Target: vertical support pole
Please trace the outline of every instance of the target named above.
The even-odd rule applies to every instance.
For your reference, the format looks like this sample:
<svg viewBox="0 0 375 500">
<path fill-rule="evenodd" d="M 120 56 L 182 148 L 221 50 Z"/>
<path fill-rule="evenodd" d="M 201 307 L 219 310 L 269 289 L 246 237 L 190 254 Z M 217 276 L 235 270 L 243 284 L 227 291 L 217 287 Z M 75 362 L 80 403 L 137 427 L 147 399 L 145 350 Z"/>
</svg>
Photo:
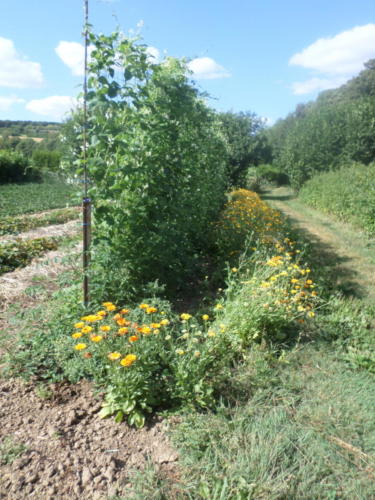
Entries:
<svg viewBox="0 0 375 500">
<path fill-rule="evenodd" d="M 83 284 L 84 304 L 87 308 L 90 299 L 89 290 L 89 281 L 87 273 L 90 261 L 90 254 L 89 250 L 91 241 L 91 202 L 90 198 L 84 198 L 82 207 L 83 211 L 83 268 L 84 272 L 83 279 Z"/>
<path fill-rule="evenodd" d="M 83 153 L 84 181 L 83 212 L 83 287 L 84 305 L 86 309 L 88 306 L 90 297 L 89 290 L 89 283 L 88 270 L 90 259 L 91 224 L 91 201 L 88 197 L 88 184 L 87 161 L 87 78 L 88 56 L 88 0 L 84 0 L 84 63 L 83 102 L 84 123 L 83 136 Z"/>
</svg>

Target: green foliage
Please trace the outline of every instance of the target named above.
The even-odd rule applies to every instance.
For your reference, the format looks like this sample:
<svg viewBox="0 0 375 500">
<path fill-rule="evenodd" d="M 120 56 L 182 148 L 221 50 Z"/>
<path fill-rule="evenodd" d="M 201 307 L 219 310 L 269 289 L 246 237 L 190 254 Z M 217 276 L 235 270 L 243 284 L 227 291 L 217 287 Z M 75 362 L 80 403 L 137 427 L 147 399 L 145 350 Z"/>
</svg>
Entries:
<svg viewBox="0 0 375 500">
<path fill-rule="evenodd" d="M 264 133 L 264 122 L 252 112 L 240 113 L 227 112 L 219 114 L 219 118 L 222 126 L 222 133 L 224 137 L 228 153 L 228 176 L 230 185 L 235 186 L 243 186 L 246 170 L 252 165 L 258 165 L 259 163 L 269 161 L 271 157 L 271 151 Z"/>
<path fill-rule="evenodd" d="M 40 171 L 55 172 L 59 172 L 60 162 L 60 153 L 56 151 L 51 151 L 39 149 L 34 151 L 32 155 L 31 162 L 33 168 Z"/>
<path fill-rule="evenodd" d="M 73 186 L 60 181 L 56 182 L 35 183 L 15 184 L 8 184 L 0 185 L 0 219 L 9 216 L 15 216 L 28 213 L 33 213 L 45 210 L 67 207 L 68 206 L 77 205 L 77 201 L 72 197 L 78 190 Z"/>
<path fill-rule="evenodd" d="M 69 208 L 65 209 L 61 209 L 48 213 L 46 213 L 41 216 L 29 216 L 5 217 L 0 220 L 0 235 L 11 234 L 16 234 L 22 232 L 28 231 L 35 228 L 55 224 L 62 224 L 71 220 L 77 219 L 79 215 L 77 208 Z"/>
<path fill-rule="evenodd" d="M 374 104 L 375 70 L 373 62 L 369 61 L 366 68 L 360 75 L 338 89 L 324 92 L 319 96 L 316 102 L 298 106 L 295 111 L 284 120 L 280 120 L 271 129 L 267 130 L 267 136 L 273 148 L 274 163 L 289 176 L 292 186 L 298 189 L 309 179 L 319 172 L 338 168 L 349 161 L 355 161 L 367 164 L 375 160 L 375 108 Z"/>
<path fill-rule="evenodd" d="M 4 243 L 0 243 L 0 275 L 4 273 L 12 271 L 17 268 L 25 266 L 30 263 L 32 259 L 43 254 L 46 250 L 53 250 L 57 249 L 57 242 L 56 238 L 35 238 L 37 239 L 27 240 L 17 239 L 13 241 Z"/>
<path fill-rule="evenodd" d="M 90 34 L 90 43 L 94 46 L 90 68 L 88 100 L 90 138 L 88 152 L 88 166 L 91 179 L 90 195 L 93 201 L 96 228 L 93 244 L 94 255 L 92 280 L 98 293 L 116 300 L 128 296 L 137 286 L 163 278 L 168 292 L 187 285 L 198 269 L 202 254 L 207 253 L 212 220 L 216 218 L 224 200 L 225 179 L 225 148 L 220 136 L 218 123 L 213 112 L 209 110 L 186 76 L 187 68 L 181 61 L 170 58 L 158 65 L 149 63 L 145 47 L 115 33 L 109 36 Z"/>
<path fill-rule="evenodd" d="M 322 173 L 314 177 L 304 185 L 299 194 L 301 201 L 325 213 L 331 214 L 343 221 L 350 222 L 363 229 L 371 235 L 375 235 L 375 163 L 368 165 L 354 164 L 342 167 L 338 170 Z"/>
<path fill-rule="evenodd" d="M 30 168 L 28 160 L 20 153 L 5 151 L 0 151 L 0 184 L 15 182 L 25 182 L 33 180 L 37 180 L 40 178 L 38 173 L 34 170 Z"/>
</svg>

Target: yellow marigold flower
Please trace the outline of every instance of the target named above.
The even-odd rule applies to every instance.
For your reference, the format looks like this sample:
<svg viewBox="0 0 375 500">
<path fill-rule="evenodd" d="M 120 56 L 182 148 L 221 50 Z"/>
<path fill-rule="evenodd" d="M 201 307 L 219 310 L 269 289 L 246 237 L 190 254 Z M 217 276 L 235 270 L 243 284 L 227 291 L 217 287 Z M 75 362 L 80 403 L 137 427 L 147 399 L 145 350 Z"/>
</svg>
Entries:
<svg viewBox="0 0 375 500">
<path fill-rule="evenodd" d="M 313 311 L 309 311 L 308 313 L 308 317 L 312 318 L 313 316 L 314 318 L 315 314 Z"/>
<path fill-rule="evenodd" d="M 129 354 L 121 360 L 120 363 L 122 366 L 126 367 L 130 366 L 136 361 L 137 357 L 137 356 L 133 354 Z"/>
<path fill-rule="evenodd" d="M 121 314 L 124 314 L 125 315 L 129 313 L 129 309 L 124 309 L 126 308 L 120 310 Z"/>
<path fill-rule="evenodd" d="M 194 354 L 195 357 L 200 357 L 201 354 L 200 351 L 195 351 Z"/>
<path fill-rule="evenodd" d="M 79 329 L 84 327 L 85 325 L 85 323 L 83 322 L 77 322 L 79 323 L 75 323 L 74 326 L 75 328 Z"/>
<path fill-rule="evenodd" d="M 151 328 L 156 329 L 160 328 L 161 327 L 161 323 L 151 323 L 150 326 Z"/>
<path fill-rule="evenodd" d="M 239 270 L 235 267 L 234 267 L 230 270 L 234 273 L 235 273 Z"/>
<path fill-rule="evenodd" d="M 157 335 L 158 333 L 159 335 L 160 331 L 159 329 L 155 329 L 153 333 Z"/>
<path fill-rule="evenodd" d="M 90 340 L 97 343 L 103 340 L 103 336 L 99 335 L 94 335 L 90 337 Z"/>
<path fill-rule="evenodd" d="M 190 314 L 186 313 L 182 313 L 180 316 L 181 319 L 184 320 L 189 320 L 192 316 Z"/>
<path fill-rule="evenodd" d="M 216 332 L 212 330 L 209 330 L 207 333 L 208 336 L 210 337 L 214 337 L 216 336 Z"/>
<path fill-rule="evenodd" d="M 74 349 L 78 350 L 82 350 L 86 348 L 88 346 L 84 343 L 78 343 L 80 344 L 76 344 L 74 347 Z"/>
<path fill-rule="evenodd" d="M 117 320 L 116 323 L 120 326 L 127 326 L 128 322 L 129 324 L 128 320 L 124 319 L 125 318 L 121 318 Z"/>
<path fill-rule="evenodd" d="M 202 318 L 204 321 L 208 321 L 209 319 L 209 315 L 205 314 L 203 316 L 202 314 Z"/>
<path fill-rule="evenodd" d="M 150 308 L 149 306 L 146 310 L 147 315 L 148 314 L 155 313 L 157 312 L 157 308 L 152 306 Z"/>
<path fill-rule="evenodd" d="M 169 324 L 170 322 L 168 319 L 164 319 L 160 321 L 160 324 L 163 326 L 165 326 Z"/>
<path fill-rule="evenodd" d="M 114 305 L 112 302 L 106 302 L 102 303 L 103 307 L 106 307 Z"/>
<path fill-rule="evenodd" d="M 129 329 L 127 327 L 123 327 L 118 330 L 118 335 L 126 335 L 124 334 L 128 333 Z"/>
<path fill-rule="evenodd" d="M 108 305 L 106 308 L 108 312 L 109 310 L 110 312 L 116 310 L 116 306 L 114 304 L 110 304 L 112 305 Z"/>
<path fill-rule="evenodd" d="M 128 340 L 130 341 L 128 342 L 134 342 L 138 340 L 140 338 L 136 335 L 131 335 L 133 336 L 130 336 Z"/>
<path fill-rule="evenodd" d="M 216 304 L 214 308 L 216 310 L 222 310 L 224 308 L 222 304 Z"/>
<path fill-rule="evenodd" d="M 179 355 L 181 355 L 185 354 L 185 351 L 181 349 L 176 349 L 176 353 Z"/>
<path fill-rule="evenodd" d="M 107 357 L 108 357 L 109 360 L 113 361 L 117 360 L 121 357 L 121 353 L 117 352 L 113 352 L 109 353 Z"/>
<path fill-rule="evenodd" d="M 102 325 L 104 326 L 100 326 L 100 330 L 104 332 L 109 332 L 111 330 L 111 326 L 107 325 Z"/>
<path fill-rule="evenodd" d="M 170 340 L 172 338 L 171 335 L 167 335 L 165 338 L 165 340 Z"/>
<path fill-rule="evenodd" d="M 143 303 L 139 305 L 139 308 L 142 309 L 146 309 L 150 307 L 148 304 L 144 303 Z"/>
<path fill-rule="evenodd" d="M 123 317 L 120 316 L 122 315 L 118 313 L 114 315 L 113 318 L 115 321 L 119 320 Z"/>
<path fill-rule="evenodd" d="M 86 326 L 82 328 L 81 332 L 84 333 L 89 333 L 94 329 L 90 326 Z"/>
<path fill-rule="evenodd" d="M 83 333 L 81 332 L 76 332 L 71 335 L 72 337 L 72 338 L 76 339 L 82 337 L 83 335 Z"/>
<path fill-rule="evenodd" d="M 309 280 L 306 280 L 306 284 L 310 285 L 314 283 L 313 282 L 311 279 L 307 279 Z"/>
<path fill-rule="evenodd" d="M 312 291 L 311 294 L 312 296 L 316 297 L 318 295 L 316 291 Z"/>
<path fill-rule="evenodd" d="M 142 326 L 140 330 L 140 332 L 146 335 L 151 333 L 151 328 L 147 326 Z"/>
<path fill-rule="evenodd" d="M 99 316 L 103 317 L 107 315 L 107 312 L 103 310 L 101 310 L 97 312 L 97 316 Z"/>
</svg>

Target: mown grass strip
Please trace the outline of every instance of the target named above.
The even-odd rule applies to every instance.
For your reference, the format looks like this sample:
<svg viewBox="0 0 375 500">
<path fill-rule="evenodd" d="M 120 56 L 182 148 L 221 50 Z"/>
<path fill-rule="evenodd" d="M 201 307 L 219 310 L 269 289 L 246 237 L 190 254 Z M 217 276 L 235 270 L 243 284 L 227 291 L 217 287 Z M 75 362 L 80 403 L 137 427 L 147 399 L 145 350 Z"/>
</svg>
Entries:
<svg viewBox="0 0 375 500">
<path fill-rule="evenodd" d="M 13 216 L 29 213 L 33 213 L 56 208 L 64 208 L 68 206 L 73 206 L 77 204 L 72 198 L 76 192 L 76 187 L 67 184 L 62 182 L 56 182 L 54 183 L 38 183 L 8 184 L 0 185 L 0 219 L 4 217 Z"/>
<path fill-rule="evenodd" d="M 79 214 L 79 208 L 73 207 L 71 208 L 59 209 L 49 213 L 46 213 L 40 216 L 32 216 L 32 215 L 17 217 L 5 217 L 0 222 L 0 235 L 11 234 L 16 234 L 40 227 L 56 224 L 63 224 L 71 220 L 78 218 Z"/>
</svg>

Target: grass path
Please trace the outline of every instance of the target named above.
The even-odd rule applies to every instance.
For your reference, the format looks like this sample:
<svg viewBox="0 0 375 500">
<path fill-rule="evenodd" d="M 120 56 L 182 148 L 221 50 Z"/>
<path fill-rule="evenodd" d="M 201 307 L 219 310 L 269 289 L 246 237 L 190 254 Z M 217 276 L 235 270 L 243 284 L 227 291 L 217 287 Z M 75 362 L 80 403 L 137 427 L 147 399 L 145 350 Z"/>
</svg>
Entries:
<svg viewBox="0 0 375 500">
<path fill-rule="evenodd" d="M 326 268 L 335 279 L 334 286 L 342 290 L 345 294 L 354 296 L 368 302 L 375 302 L 375 240 L 367 238 L 365 234 L 349 225 L 335 220 L 328 216 L 301 203 L 288 187 L 278 187 L 263 194 L 262 198 L 277 208 L 290 218 L 293 224 L 305 233 L 307 239 L 312 242 L 315 252 L 322 267 Z"/>
</svg>

